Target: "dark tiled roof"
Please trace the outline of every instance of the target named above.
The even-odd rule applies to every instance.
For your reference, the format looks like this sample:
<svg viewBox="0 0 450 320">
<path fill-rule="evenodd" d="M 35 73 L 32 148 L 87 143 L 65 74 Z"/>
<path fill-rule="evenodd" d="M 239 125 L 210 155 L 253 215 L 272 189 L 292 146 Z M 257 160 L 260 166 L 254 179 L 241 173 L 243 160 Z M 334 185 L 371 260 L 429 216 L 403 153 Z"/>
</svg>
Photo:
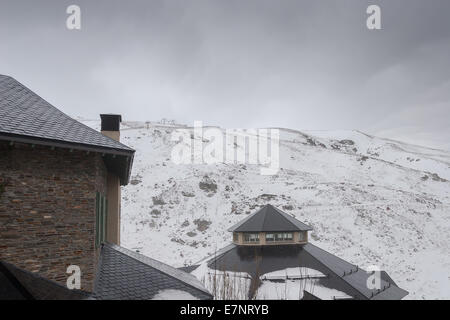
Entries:
<svg viewBox="0 0 450 320">
<path fill-rule="evenodd" d="M 312 228 L 294 218 L 269 204 L 258 211 L 252 214 L 227 230 L 237 232 L 261 232 L 296 231 L 305 231 L 312 230 Z"/>
<path fill-rule="evenodd" d="M 0 300 L 74 300 L 91 299 L 90 294 L 80 290 L 71 290 L 57 283 L 42 277 L 37 274 L 26 271 L 6 262 L 0 261 Z"/>
<path fill-rule="evenodd" d="M 304 249 L 315 258 L 322 263 L 335 274 L 342 279 L 366 298 L 369 299 L 375 298 L 378 294 L 382 293 L 385 298 L 389 297 L 392 299 L 401 299 L 408 294 L 408 292 L 398 287 L 394 281 L 390 282 L 389 279 L 391 279 L 387 273 L 381 274 L 381 290 L 371 289 L 367 288 L 367 281 L 370 275 L 364 270 L 359 268 L 355 265 L 351 264 L 332 254 L 309 243 L 304 245 Z"/>
<path fill-rule="evenodd" d="M 167 265 L 155 260 L 127 249 L 111 244 L 103 244 L 102 246 L 97 274 L 94 287 L 94 295 L 97 299 L 144 300 L 152 299 L 159 293 L 165 290 L 177 290 L 185 292 L 199 299 L 212 299 L 211 295 L 195 277 L 185 272 Z"/>
<path fill-rule="evenodd" d="M 29 89 L 14 79 L 8 76 L 0 75 L 0 133 L 5 134 L 22 136 L 43 139 L 65 143 L 76 144 L 104 148 L 106 153 L 108 149 L 120 151 L 133 152 L 133 150 L 125 145 L 108 137 L 93 129 L 73 119 L 56 108 Z"/>
<path fill-rule="evenodd" d="M 105 154 L 104 160 L 107 169 L 119 177 L 122 185 L 126 185 L 130 177 L 134 154 L 134 150 L 123 144 L 114 140 L 68 116 L 53 106 L 16 80 L 8 76 L 0 75 L 0 140 L 45 145 L 56 147 L 90 151 Z"/>
<path fill-rule="evenodd" d="M 288 268 L 299 267 L 306 267 L 319 271 L 328 277 L 320 280 L 322 285 L 327 287 L 336 289 L 343 292 L 357 299 L 389 299 L 396 300 L 401 299 L 406 296 L 408 292 L 398 287 L 383 271 L 381 275 L 381 291 L 368 289 L 366 284 L 367 280 L 370 275 L 365 271 L 350 263 L 312 244 L 309 243 L 304 245 L 253 246 L 239 246 L 235 245 L 227 246 L 227 250 L 221 250 L 219 254 L 208 260 L 208 266 L 215 269 L 249 273 L 253 277 L 255 277 L 271 272 Z"/>
</svg>

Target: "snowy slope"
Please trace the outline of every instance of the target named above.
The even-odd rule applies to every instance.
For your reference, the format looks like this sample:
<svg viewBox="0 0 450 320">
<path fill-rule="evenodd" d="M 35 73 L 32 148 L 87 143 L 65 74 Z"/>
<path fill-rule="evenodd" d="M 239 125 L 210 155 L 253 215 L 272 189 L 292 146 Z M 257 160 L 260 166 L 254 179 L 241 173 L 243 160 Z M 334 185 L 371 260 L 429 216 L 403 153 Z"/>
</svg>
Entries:
<svg viewBox="0 0 450 320">
<path fill-rule="evenodd" d="M 171 160 L 171 151 L 176 142 L 171 142 L 171 134 L 178 126 L 152 123 L 128 122 L 122 125 L 122 142 L 136 149 L 136 153 L 131 182 L 123 191 L 122 216 L 122 245 L 175 266 L 190 265 L 230 243 L 231 236 L 226 229 L 263 205 L 269 202 L 313 227 L 311 242 L 343 258 L 364 268 L 370 265 L 377 265 L 390 274 L 399 286 L 410 292 L 409 299 L 450 298 L 450 152 L 427 148 L 375 137 L 356 131 L 319 131 L 303 132 L 281 128 L 280 152 L 281 168 L 276 176 L 261 176 L 258 167 L 250 165 L 175 165 Z M 98 121 L 85 121 L 86 124 L 98 129 Z M 202 182 L 209 188 L 200 188 Z"/>
</svg>

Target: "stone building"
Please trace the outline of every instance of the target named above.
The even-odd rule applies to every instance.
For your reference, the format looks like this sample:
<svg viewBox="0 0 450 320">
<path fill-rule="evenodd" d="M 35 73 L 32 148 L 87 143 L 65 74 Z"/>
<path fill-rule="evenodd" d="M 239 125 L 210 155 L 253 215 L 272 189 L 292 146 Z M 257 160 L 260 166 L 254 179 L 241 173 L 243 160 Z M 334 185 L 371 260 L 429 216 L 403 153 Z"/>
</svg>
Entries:
<svg viewBox="0 0 450 320">
<path fill-rule="evenodd" d="M 155 297 L 170 298 L 167 292 L 176 292 L 197 299 L 210 299 L 211 296 L 193 276 L 152 259 L 120 247 L 120 187 L 129 183 L 135 150 L 119 142 L 121 115 L 101 114 L 101 133 L 71 118 L 11 77 L 0 75 L 0 299 L 24 298 L 29 299 L 149 299 Z M 81 273 L 81 291 L 71 291 L 66 288 L 67 267 L 72 265 L 79 266 Z"/>
<path fill-rule="evenodd" d="M 67 278 L 66 269 L 68 265 L 79 265 L 83 275 L 83 289 L 92 290 L 97 250 L 103 241 L 120 244 L 120 186 L 128 183 L 135 151 L 119 142 L 119 124 L 122 118 L 117 115 L 102 115 L 103 134 L 92 129 L 66 115 L 11 77 L 0 75 L 0 260 L 4 260 L 30 271 L 37 272 L 50 279 L 62 282 Z"/>
</svg>

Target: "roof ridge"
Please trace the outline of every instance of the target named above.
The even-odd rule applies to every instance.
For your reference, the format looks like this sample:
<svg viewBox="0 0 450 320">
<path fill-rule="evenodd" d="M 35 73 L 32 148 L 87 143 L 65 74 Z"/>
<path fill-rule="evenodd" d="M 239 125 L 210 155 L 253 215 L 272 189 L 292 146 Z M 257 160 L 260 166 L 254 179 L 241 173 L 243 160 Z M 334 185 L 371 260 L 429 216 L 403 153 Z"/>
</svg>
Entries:
<svg viewBox="0 0 450 320">
<path fill-rule="evenodd" d="M 268 211 L 268 207 L 272 205 L 269 204 L 267 205 L 263 208 L 264 212 L 264 218 L 262 224 L 261 229 L 264 229 L 266 220 L 267 218 Z"/>
<path fill-rule="evenodd" d="M 342 280 L 364 297 L 368 299 L 370 299 L 367 295 L 362 292 L 347 281 L 345 280 L 346 279 L 334 271 L 326 264 L 313 255 L 311 252 L 307 251 L 310 255 L 311 255 L 328 269 L 331 273 L 335 274 L 338 278 Z M 348 262 L 340 258 L 321 248 L 316 246 L 309 242 L 303 246 L 305 247 L 308 245 L 310 245 L 321 250 L 338 258 L 348 263 Z"/>
<path fill-rule="evenodd" d="M 338 276 L 338 277 L 344 281 L 351 287 L 357 291 L 365 297 L 370 300 L 372 297 L 376 296 L 379 292 L 372 290 L 371 291 L 373 294 L 373 296 L 369 296 L 364 293 L 359 289 L 357 288 L 346 279 L 349 279 L 345 277 L 338 274 L 329 268 L 325 263 L 321 262 L 323 264 L 332 272 Z M 357 267 L 358 271 L 362 271 L 367 272 L 366 270 L 359 268 L 359 266 L 349 262 L 331 253 L 326 250 L 319 247 L 311 243 L 306 244 L 312 246 L 333 256 L 347 263 Z M 390 282 L 387 281 L 380 278 L 380 281 L 384 281 L 384 282 L 389 284 Z M 398 288 L 400 287 L 395 286 Z"/>
<path fill-rule="evenodd" d="M 275 207 L 273 207 L 276 211 L 278 213 L 287 221 L 293 226 L 296 228 L 298 228 L 298 226 L 297 226 L 284 215 L 286 215 L 288 214 L 284 212 Z M 295 219 L 297 218 L 291 217 Z M 301 222 L 300 220 L 299 222 Z"/>
</svg>

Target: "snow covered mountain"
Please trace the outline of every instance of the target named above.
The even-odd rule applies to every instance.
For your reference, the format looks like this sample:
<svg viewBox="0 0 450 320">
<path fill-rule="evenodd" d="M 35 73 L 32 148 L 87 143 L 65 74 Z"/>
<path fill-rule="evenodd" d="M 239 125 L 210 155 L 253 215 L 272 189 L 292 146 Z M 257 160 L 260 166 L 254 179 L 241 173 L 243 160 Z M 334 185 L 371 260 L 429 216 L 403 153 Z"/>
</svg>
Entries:
<svg viewBox="0 0 450 320">
<path fill-rule="evenodd" d="M 121 141 L 136 149 L 136 153 L 131 182 L 123 191 L 122 214 L 122 245 L 175 266 L 193 264 L 228 244 L 232 238 L 227 228 L 268 202 L 313 227 L 311 242 L 350 262 L 364 267 L 376 265 L 390 274 L 399 286 L 409 291 L 408 299 L 423 299 L 450 298 L 450 152 L 413 145 L 375 137 L 356 131 L 301 131 L 280 129 L 280 169 L 277 175 L 262 176 L 258 166 L 221 164 L 209 165 L 203 164 L 177 165 L 171 161 L 171 151 L 176 142 L 171 141 L 172 131 L 185 126 L 138 122 L 124 122 L 122 126 Z M 85 124 L 98 129 L 100 122 L 84 120 Z M 192 139 L 202 139 L 193 135 Z"/>
</svg>

